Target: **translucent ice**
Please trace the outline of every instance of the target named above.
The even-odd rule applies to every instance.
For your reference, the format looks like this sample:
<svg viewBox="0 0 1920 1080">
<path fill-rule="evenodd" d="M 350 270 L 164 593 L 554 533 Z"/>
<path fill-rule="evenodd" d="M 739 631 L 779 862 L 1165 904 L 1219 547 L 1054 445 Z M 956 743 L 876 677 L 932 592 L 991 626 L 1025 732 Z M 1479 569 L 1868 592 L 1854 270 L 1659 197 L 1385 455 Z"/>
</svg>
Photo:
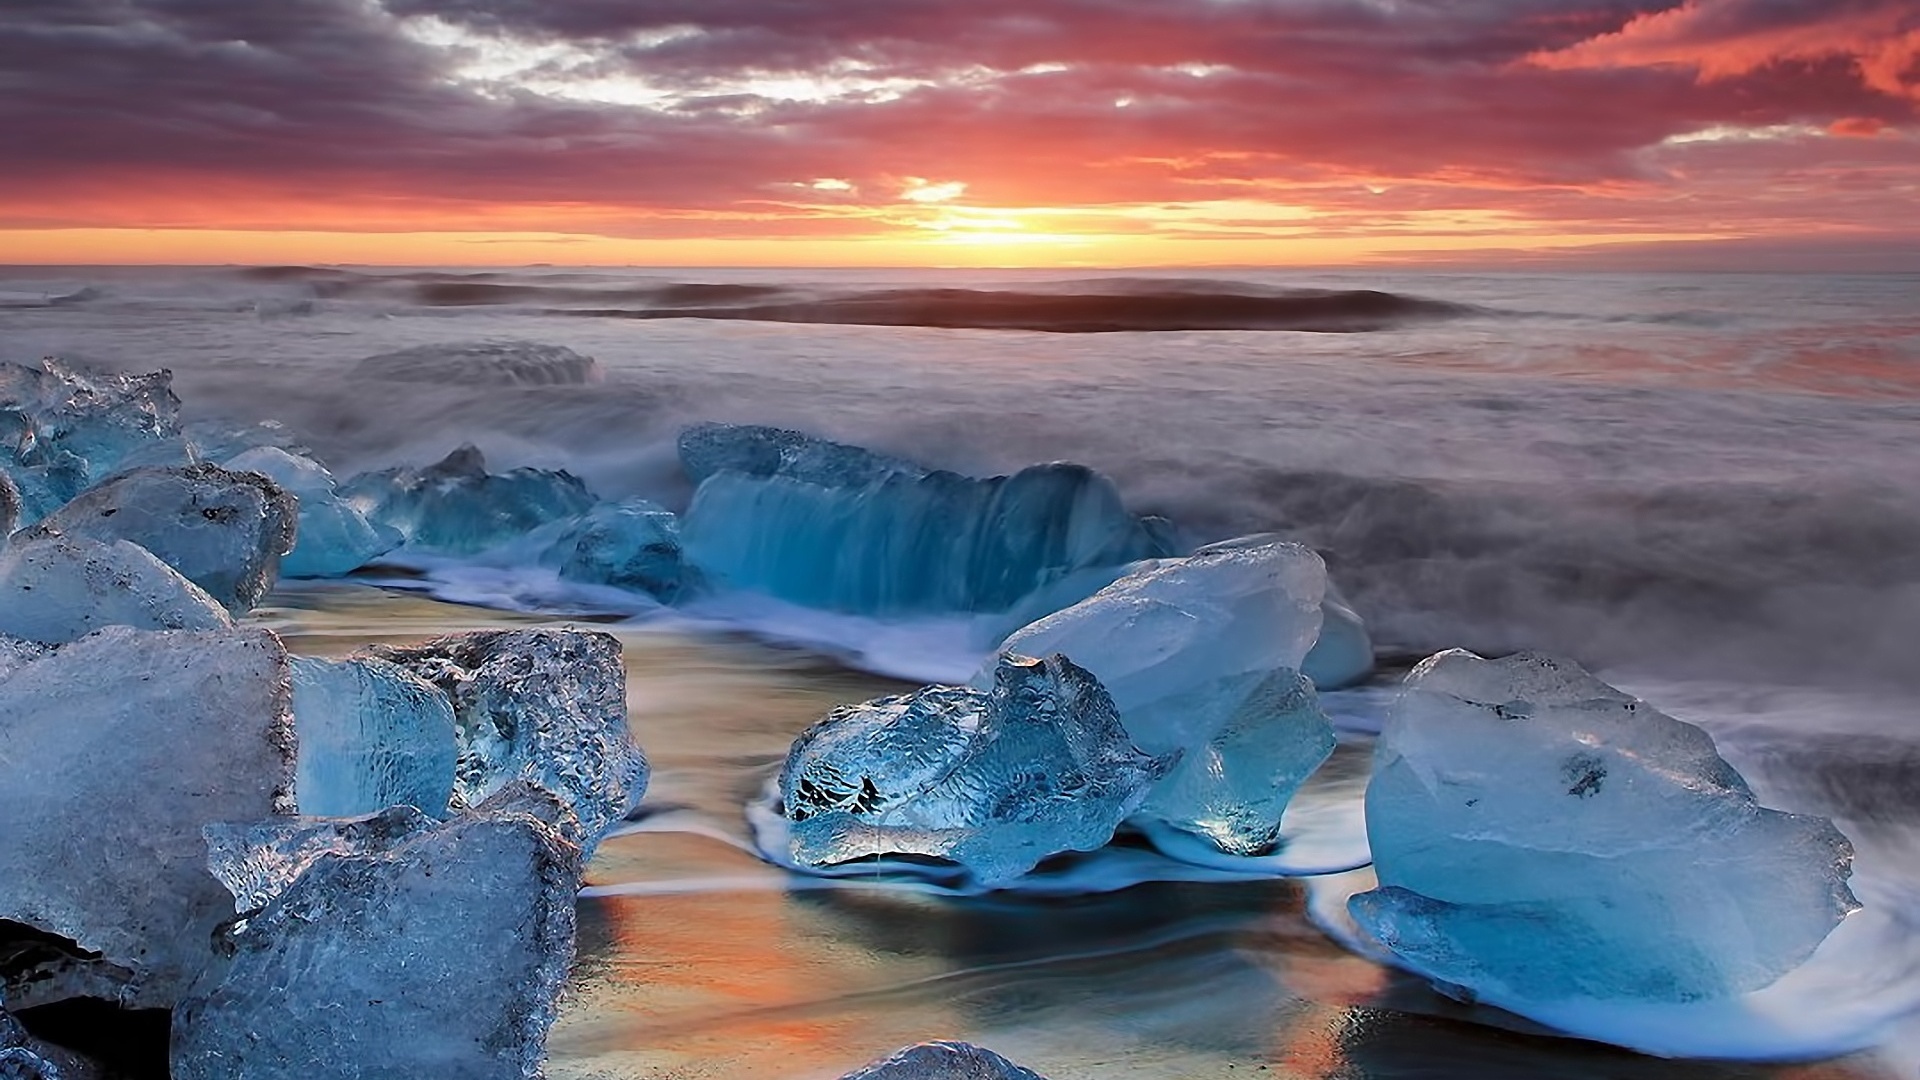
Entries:
<svg viewBox="0 0 1920 1080">
<path fill-rule="evenodd" d="M 1049 854 L 1099 849 L 1174 760 L 1149 756 L 1130 743 L 1107 694 L 1091 674 L 1060 656 L 1047 659 L 1003 658 L 991 691 L 941 686 L 836 709 L 800 736 L 790 750 L 780 780 L 783 812 L 791 825 L 792 856 L 803 864 L 830 865 L 883 853 L 912 853 L 946 858 L 966 866 L 985 884 L 1001 884 L 1026 872 Z"/>
<path fill-rule="evenodd" d="M 0 865 L 0 917 L 64 939 L 99 958 L 42 971 L 0 968 L 8 1000 L 22 1008 L 75 995 L 101 996 L 132 1007 L 170 1006 L 213 959 L 214 929 L 234 914 L 230 896 L 205 869 L 203 827 L 216 821 L 262 819 L 290 809 L 293 755 L 286 652 L 267 629 L 149 632 L 109 628 L 41 657 L 0 681 Z"/>
<path fill-rule="evenodd" d="M 207 843 L 207 867 L 233 897 L 235 913 L 251 916 L 287 890 L 311 865 L 325 855 L 348 856 L 385 852 L 435 828 L 440 824 L 410 805 L 396 805 L 374 814 L 347 818 L 279 817 L 251 822 L 224 822 L 209 825 L 202 831 Z"/>
<path fill-rule="evenodd" d="M 1352 897 L 1348 906 L 1361 927 L 1422 974 L 1506 1005 L 1577 998 L 1682 1001 L 1728 997 L 1764 987 L 1806 959 L 1857 903 L 1848 889 L 1852 847 L 1828 820 L 1761 808 L 1740 775 L 1718 755 L 1710 736 L 1598 681 L 1571 662 L 1529 653 L 1490 661 L 1457 649 L 1431 657 L 1414 670 L 1380 740 L 1366 799 L 1368 832 L 1381 888 Z"/>
<path fill-rule="evenodd" d="M 0 471 L 11 473 L 24 499 L 22 523 L 32 523 L 109 474 L 132 466 L 184 464 L 191 458 L 178 419 L 180 403 L 172 391 L 170 372 L 131 376 L 82 372 L 49 358 L 35 367 L 0 363 Z"/>
<path fill-rule="evenodd" d="M 916 464 L 856 446 L 836 443 L 797 431 L 764 426 L 705 423 L 686 428 L 678 438 L 678 450 L 684 471 L 696 485 L 724 470 L 761 478 L 778 476 L 827 487 L 863 487 L 896 474 L 916 479 L 928 471 Z"/>
<path fill-rule="evenodd" d="M 231 624 L 226 611 L 207 593 L 138 545 L 121 540 L 104 543 L 83 537 L 46 536 L 17 540 L 0 548 L 0 633 L 53 645 L 73 641 L 106 626 L 126 626 L 138 629 L 217 629 Z"/>
<path fill-rule="evenodd" d="M 937 1041 L 904 1048 L 886 1059 L 846 1075 L 842 1080 L 1045 1080 L 1040 1075 L 1013 1063 L 993 1051 L 963 1042 Z"/>
<path fill-rule="evenodd" d="M 453 791 L 457 753 L 454 708 L 445 693 L 400 666 L 372 656 L 335 660 L 301 657 L 292 660 L 293 708 L 299 740 L 296 799 L 301 814 L 349 818 L 397 805 L 411 806 L 437 817 L 446 813 Z"/>
<path fill-rule="evenodd" d="M 340 487 L 340 494 L 371 521 L 398 530 L 412 552 L 471 555 L 522 535 L 542 525 L 586 512 L 597 501 L 580 480 L 569 473 L 524 467 L 501 474 L 490 474 L 480 450 L 470 445 L 458 448 L 441 461 L 425 469 L 399 468 L 357 475 Z"/>
<path fill-rule="evenodd" d="M 23 1045 L 0 1047 L 0 1080 L 63 1080 L 65 1073 L 56 1066 Z"/>
<path fill-rule="evenodd" d="M 1203 547 L 1186 558 L 1147 561 L 1093 596 L 1013 633 L 999 655 L 1064 654 L 1094 673 L 1111 694 L 1132 741 L 1151 754 L 1185 753 L 1186 757 L 1149 800 L 1146 812 L 1205 837 L 1232 854 L 1256 854 L 1272 848 L 1281 815 L 1294 790 L 1331 752 L 1335 739 L 1311 685 L 1300 681 L 1296 672 L 1319 635 L 1325 576 L 1322 560 L 1311 550 L 1265 534 Z M 990 676 L 984 668 L 973 684 L 982 687 Z"/>
<path fill-rule="evenodd" d="M 627 727 L 624 671 L 619 643 L 609 634 L 570 630 L 540 629 L 462 633 L 407 647 L 374 647 L 372 653 L 400 665 L 447 694 L 453 705 L 459 745 L 453 807 L 472 806 L 515 779 L 525 779 L 553 793 L 578 817 L 588 854 L 601 835 L 632 811 L 645 791 L 649 766 Z"/>
<path fill-rule="evenodd" d="M 1316 642 L 1302 662 L 1301 672 L 1313 681 L 1316 688 L 1323 691 L 1348 687 L 1364 681 L 1374 671 L 1375 659 L 1371 638 L 1364 621 L 1329 580 L 1323 601 L 1321 628 Z"/>
<path fill-rule="evenodd" d="M 728 469 L 710 475 L 699 485 L 682 525 L 687 557 L 703 574 L 734 588 L 763 592 L 805 606 L 877 615 L 946 611 L 1003 611 L 1036 590 L 1090 567 L 1114 566 L 1165 552 L 1157 531 L 1125 510 L 1112 483 L 1094 471 L 1071 464 L 1037 465 L 1005 477 L 975 479 L 948 472 L 889 471 L 858 456 L 867 452 L 844 447 L 852 461 L 785 467 L 769 476 Z"/>
<path fill-rule="evenodd" d="M 560 576 L 568 580 L 603 584 L 646 593 L 668 603 L 678 598 L 689 583 L 689 573 L 684 564 L 678 521 L 672 513 L 645 499 L 635 499 L 617 503 L 601 503 L 570 525 L 549 548 L 545 561 L 557 564 Z"/>
<path fill-rule="evenodd" d="M 22 534 L 28 537 L 55 535 L 90 538 L 106 542 L 125 540 L 139 544 L 203 589 L 231 612 L 243 613 L 259 602 L 276 580 L 280 559 L 293 544 L 297 517 L 297 500 L 264 476 L 202 464 L 175 468 L 140 468 L 121 473 L 86 491 Z"/>
<path fill-rule="evenodd" d="M 218 985 L 174 1010 L 171 1065 L 175 1080 L 324 1080 L 403 1076 L 420 1080 L 531 1080 L 539 1076 L 545 1040 L 572 959 L 580 850 L 550 824 L 551 798 L 517 788 L 513 798 L 492 802 L 431 831 L 400 836 L 400 843 L 319 855 L 232 938 L 233 958 Z M 545 808 L 526 805 L 537 795 L 549 801 Z"/>
<path fill-rule="evenodd" d="M 333 476 L 320 463 L 277 447 L 258 447 L 244 451 L 225 462 L 226 469 L 263 474 L 298 498 L 298 524 L 294 548 L 280 563 L 281 575 L 293 578 L 333 577 L 346 574 L 399 545 L 403 539 L 395 529 L 371 524 L 359 510 L 338 496 Z"/>
</svg>

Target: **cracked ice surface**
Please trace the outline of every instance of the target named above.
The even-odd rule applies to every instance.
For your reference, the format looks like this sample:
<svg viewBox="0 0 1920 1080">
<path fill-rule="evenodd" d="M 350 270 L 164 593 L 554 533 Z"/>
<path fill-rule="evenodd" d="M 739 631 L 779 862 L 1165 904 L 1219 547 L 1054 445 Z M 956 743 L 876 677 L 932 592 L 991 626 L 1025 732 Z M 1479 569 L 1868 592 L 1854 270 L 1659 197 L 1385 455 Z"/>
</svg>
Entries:
<svg viewBox="0 0 1920 1080">
<path fill-rule="evenodd" d="M 101 957 L 81 970 L 57 971 L 44 983 L 26 971 L 10 989 L 48 1001 L 79 994 L 109 998 L 134 1007 L 171 1006 L 213 958 L 214 928 L 232 915 L 231 898 L 205 868 L 203 827 L 216 821 L 260 819 L 289 810 L 293 762 L 287 656 L 277 637 L 265 629 L 147 632 L 112 627 L 31 661 L 0 682 L 0 841 L 0 917 L 66 938 Z"/>
<path fill-rule="evenodd" d="M 992 691 L 940 686 L 836 709 L 795 740 L 780 778 L 783 814 L 791 821 L 791 855 L 802 864 L 829 865 L 886 852 L 939 856 L 960 863 L 988 885 L 1010 881 L 1055 852 L 1093 850 L 1103 846 L 1173 761 L 1144 754 L 1129 741 L 1107 694 L 1091 674 L 1059 656 L 1042 660 L 1019 657 L 1000 660 Z"/>
<path fill-rule="evenodd" d="M 143 468 L 121 473 L 84 492 L 22 534 L 27 537 L 55 535 L 137 543 L 196 584 L 230 611 L 240 615 L 253 607 L 274 586 L 281 558 L 294 543 L 298 502 L 267 477 L 203 464 L 176 468 Z"/>
<path fill-rule="evenodd" d="M 44 536 L 36 539 L 23 537 L 0 548 L 0 633 L 48 644 L 68 643 L 107 626 L 125 626 L 137 629 L 217 629 L 231 625 L 229 615 L 213 598 L 141 546 L 125 541 L 100 542 L 84 537 Z"/>
<path fill-rule="evenodd" d="M 399 805 L 415 807 L 434 817 L 445 816 L 453 793 L 458 750 L 454 709 L 445 693 L 400 666 L 372 656 L 337 660 L 297 657 L 292 660 L 293 708 L 299 739 L 296 798 L 301 814 L 348 818 Z"/>
<path fill-rule="evenodd" d="M 1493 661 L 1455 649 L 1432 656 L 1413 671 L 1380 739 L 1365 808 L 1380 889 L 1351 897 L 1349 908 L 1360 926 L 1420 973 L 1500 1002 L 1611 999 L 1679 1002 L 1728 997 L 1764 987 L 1805 960 L 1857 903 L 1848 887 L 1853 848 L 1828 820 L 1761 808 L 1741 776 L 1719 756 L 1709 735 L 1597 680 L 1569 661 L 1525 653 Z"/>
<path fill-rule="evenodd" d="M 283 886 L 269 877 L 252 879 L 250 897 L 271 896 L 232 938 L 233 957 L 218 985 L 181 1004 L 173 1016 L 172 1075 L 179 1080 L 308 1080 L 318 1077 L 406 1077 L 412 1080 L 532 1080 L 540 1075 L 546 1036 L 573 957 L 580 850 L 553 822 L 564 815 L 550 793 L 515 785 L 465 815 L 425 831 L 403 816 L 373 827 L 374 835 L 346 836 L 338 823 L 324 823 L 319 833 L 299 827 L 260 839 L 297 852 L 303 844 L 329 848 L 307 860 Z"/>
<path fill-rule="evenodd" d="M 556 795 L 579 818 L 588 854 L 603 834 L 636 807 L 647 785 L 648 764 L 627 728 L 624 669 L 618 641 L 606 633 L 569 630 L 539 629 L 515 631 L 482 631 L 446 636 L 416 646 L 377 646 L 369 653 L 399 665 L 445 693 L 453 703 L 459 746 L 453 808 L 475 805 L 514 779 L 526 779 Z"/>
</svg>

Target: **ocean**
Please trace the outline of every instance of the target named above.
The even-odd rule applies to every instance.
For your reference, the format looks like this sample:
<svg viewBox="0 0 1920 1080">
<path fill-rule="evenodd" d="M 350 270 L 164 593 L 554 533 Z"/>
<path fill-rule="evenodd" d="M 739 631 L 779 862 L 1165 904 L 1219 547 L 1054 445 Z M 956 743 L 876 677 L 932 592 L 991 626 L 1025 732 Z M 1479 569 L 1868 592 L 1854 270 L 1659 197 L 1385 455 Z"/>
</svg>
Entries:
<svg viewBox="0 0 1920 1080">
<path fill-rule="evenodd" d="M 750 809 L 795 734 L 834 705 L 970 673 L 984 650 L 961 626 L 835 616 L 739 595 L 674 610 L 580 590 L 510 558 L 435 567 L 427 578 L 285 585 L 259 614 L 298 651 L 329 653 L 475 626 L 591 622 L 618 632 L 627 650 L 633 730 L 656 767 L 644 817 L 604 844 L 588 872 L 576 980 L 551 1041 L 553 1077 L 834 1077 L 907 1041 L 971 1038 L 1058 1080 L 1101 1077 L 1913 1077 L 1920 1057 L 1920 276 L 1251 271 L 995 271 L 17 267 L 0 269 L 0 361 L 53 356 L 114 371 L 172 370 L 188 419 L 275 420 L 337 473 L 431 461 L 472 442 L 493 467 L 567 468 L 604 498 L 645 495 L 678 510 L 691 495 L 674 456 L 677 432 L 701 420 L 782 425 L 977 476 L 1063 459 L 1112 476 L 1131 510 L 1169 517 L 1185 545 L 1270 530 L 1314 546 L 1373 633 L 1385 663 L 1373 685 L 1331 696 L 1344 743 L 1300 808 L 1330 853 L 1350 838 L 1371 739 L 1398 674 L 1443 647 L 1561 652 L 1669 713 L 1705 727 L 1770 807 L 1832 816 L 1857 846 L 1854 886 L 1864 905 L 1803 969 L 1736 1013 L 1560 1017 L 1559 1026 L 1606 1042 L 1715 1063 L 1642 1056 L 1445 998 L 1324 933 L 1327 899 L 1366 886 L 1352 875 L 1299 879 L 1189 867 L 1124 843 L 1025 890 L 969 896 L 892 876 L 799 877 L 756 856 Z M 360 361 L 406 350 L 406 378 L 369 378 Z M 513 363 L 557 346 L 594 360 L 587 368 Z M 493 367 L 435 365 L 473 342 L 490 342 Z"/>
</svg>

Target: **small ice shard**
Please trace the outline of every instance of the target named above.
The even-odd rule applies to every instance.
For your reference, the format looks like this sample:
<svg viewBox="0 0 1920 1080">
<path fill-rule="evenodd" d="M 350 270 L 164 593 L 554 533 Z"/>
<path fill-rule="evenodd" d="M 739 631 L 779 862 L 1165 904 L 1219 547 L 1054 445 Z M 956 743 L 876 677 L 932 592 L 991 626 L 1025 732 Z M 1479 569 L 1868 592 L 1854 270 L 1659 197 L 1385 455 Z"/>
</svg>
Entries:
<svg viewBox="0 0 1920 1080">
<path fill-rule="evenodd" d="M 354 852 L 321 854 L 232 937 L 233 957 L 218 985 L 174 1009 L 171 1074 L 179 1080 L 355 1080 L 373 1076 L 416 1080 L 533 1080 L 539 1076 L 546 1038 L 573 956 L 580 849 L 549 822 L 555 813 L 551 795 L 516 785 L 511 791 L 438 828 Z"/>
<path fill-rule="evenodd" d="M 683 430 L 677 441 L 679 457 L 690 480 L 697 485 L 723 470 L 761 478 L 778 476 L 827 487 L 863 487 L 897 474 L 917 479 L 929 471 L 916 464 L 864 448 L 830 441 L 797 431 L 757 425 L 702 423 Z"/>
<path fill-rule="evenodd" d="M 1110 479 L 1082 466 L 1063 463 L 1031 466 L 1010 476 L 977 479 L 943 471 L 929 471 L 866 451 L 773 429 L 694 429 L 681 444 L 687 471 L 702 478 L 681 527 L 688 560 L 705 575 L 732 588 L 762 592 L 805 606 L 876 615 L 934 612 L 1003 612 L 1027 595 L 1081 571 L 1166 553 L 1164 530 L 1126 511 Z M 760 433 L 753 438 L 719 438 L 742 430 Z"/>
<path fill-rule="evenodd" d="M 904 1048 L 887 1058 L 846 1075 L 841 1080 L 1046 1080 L 1038 1074 L 1013 1063 L 993 1051 L 964 1042 L 934 1041 Z"/>
<path fill-rule="evenodd" d="M 284 892 L 322 855 L 349 856 L 383 853 L 438 827 L 439 822 L 409 805 L 395 805 L 374 814 L 349 818 L 283 817 L 243 823 L 212 823 L 202 831 L 207 845 L 207 867 L 233 897 L 236 914 L 255 914 Z"/>
<path fill-rule="evenodd" d="M 1281 814 L 1299 784 L 1330 755 L 1336 739 L 1311 687 L 1296 674 L 1319 634 L 1325 578 L 1323 562 L 1312 550 L 1265 534 L 1198 548 L 1190 557 L 1147 561 L 1087 599 L 1029 625 L 1006 639 L 999 656 L 1062 653 L 1092 672 L 1108 690 L 1134 743 L 1152 755 L 1186 755 L 1149 798 L 1145 812 L 1206 838 L 1228 853 L 1248 855 L 1268 852 L 1277 840 Z M 973 685 L 986 686 L 990 670 L 983 668 Z"/>
<path fill-rule="evenodd" d="M 426 345 L 364 358 L 349 372 L 352 378 L 471 387 L 578 386 L 602 383 L 606 373 L 598 361 L 566 347 L 523 340 L 484 341 Z"/>
<path fill-rule="evenodd" d="M 832 865 L 888 852 L 930 855 L 961 863 L 986 885 L 1004 884 L 1058 851 L 1089 851 L 1102 847 L 1175 759 L 1145 755 L 1129 741 L 1106 692 L 1090 673 L 1058 655 L 1046 659 L 1002 658 L 992 690 L 939 686 L 835 709 L 799 737 L 790 749 L 779 783 L 795 860 L 812 865 Z"/>
<path fill-rule="evenodd" d="M 1510 1008 L 1570 998 L 1678 1002 L 1731 997 L 1765 987 L 1802 962 L 1858 904 L 1848 887 L 1852 847 L 1827 819 L 1764 809 L 1705 733 L 1607 685 L 1568 661 L 1527 653 L 1492 661 L 1456 649 L 1430 657 L 1413 671 L 1380 739 L 1366 799 L 1367 823 L 1380 889 L 1351 897 L 1348 908 L 1361 927 L 1420 974 Z"/>
<path fill-rule="evenodd" d="M 397 546 L 404 540 L 396 530 L 370 523 L 358 509 L 338 496 L 333 475 L 317 462 L 273 446 L 250 448 L 223 463 L 231 471 L 261 473 L 298 498 L 298 524 L 294 547 L 280 562 L 280 574 L 292 578 L 337 577 L 351 572 Z"/>
<path fill-rule="evenodd" d="M 567 528 L 549 548 L 545 561 L 558 564 L 560 576 L 568 580 L 608 585 L 648 594 L 667 603 L 680 597 L 690 576 L 683 560 L 678 521 L 672 513 L 648 500 L 634 499 L 616 503 L 600 503 Z"/>
<path fill-rule="evenodd" d="M 225 610 L 206 592 L 140 546 L 120 539 L 104 543 L 84 537 L 43 536 L 31 539 L 21 538 L 0 548 L 0 633 L 46 644 L 68 643 L 107 626 L 125 626 L 137 629 L 218 629 L 232 623 Z"/>
<path fill-rule="evenodd" d="M 413 806 L 436 818 L 446 814 L 453 791 L 458 753 L 454 708 L 445 693 L 402 667 L 374 656 L 338 660 L 298 657 L 292 660 L 293 709 L 299 742 L 295 795 L 300 814 L 350 818 L 398 805 Z"/>
<path fill-rule="evenodd" d="M 1365 681 L 1375 668 L 1374 648 L 1364 621 L 1329 580 L 1323 600 L 1321 626 L 1317 640 L 1302 662 L 1300 670 L 1322 691 L 1349 687 Z"/>
<path fill-rule="evenodd" d="M 180 402 L 171 389 L 171 374 L 165 371 L 133 376 L 82 372 L 50 358 L 35 367 L 0 363 L 0 454 L 0 470 L 12 473 L 24 499 L 22 524 L 30 524 L 110 473 L 140 465 L 186 464 L 191 457 L 178 420 Z"/>
<path fill-rule="evenodd" d="M 553 793 L 580 819 L 583 845 L 590 855 L 599 837 L 636 807 L 646 788 L 649 767 L 627 726 L 624 670 L 619 642 L 606 633 L 551 629 L 482 631 L 446 636 L 413 647 L 377 646 L 369 652 L 401 666 L 444 692 L 453 703 L 459 748 L 452 807 L 472 806 L 516 779 L 524 779 Z"/>
<path fill-rule="evenodd" d="M 370 521 L 396 529 L 413 552 L 459 555 L 473 554 L 524 535 L 539 526 L 589 511 L 596 501 L 582 481 L 567 472 L 523 467 L 501 474 L 488 473 L 481 451 L 467 444 L 426 469 L 398 468 L 356 475 L 340 487 L 340 494 Z"/>
<path fill-rule="evenodd" d="M 140 545 L 199 586 L 230 611 L 239 614 L 251 609 L 273 587 L 281 558 L 293 544 L 298 502 L 265 476 L 202 464 L 175 468 L 140 468 L 119 474 L 86 491 L 21 535 L 29 538 L 52 535 L 85 537 L 105 542 L 126 540 Z"/>
<path fill-rule="evenodd" d="M 79 995 L 101 997 L 135 1008 L 170 1006 L 213 960 L 214 929 L 233 915 L 231 898 L 205 868 L 203 827 L 216 821 L 260 819 L 289 810 L 294 754 L 286 652 L 275 635 L 264 629 L 146 632 L 110 627 L 21 667 L 0 683 L 0 865 L 0 918 L 71 942 L 78 959 L 47 970 L 0 968 L 8 999 L 24 1007 Z"/>
</svg>

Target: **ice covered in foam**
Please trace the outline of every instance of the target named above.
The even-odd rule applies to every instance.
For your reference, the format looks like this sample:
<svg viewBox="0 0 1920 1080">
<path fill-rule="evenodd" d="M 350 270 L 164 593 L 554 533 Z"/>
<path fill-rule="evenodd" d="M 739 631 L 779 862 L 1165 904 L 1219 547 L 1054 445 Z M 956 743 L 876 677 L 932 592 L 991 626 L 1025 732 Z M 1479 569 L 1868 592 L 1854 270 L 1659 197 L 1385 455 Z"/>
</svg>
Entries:
<svg viewBox="0 0 1920 1080">
<path fill-rule="evenodd" d="M 1060 657 L 1001 659 L 992 690 L 939 686 L 835 709 L 799 737 L 790 750 L 779 780 L 782 811 L 790 823 L 791 857 L 804 864 L 831 865 L 880 854 L 907 853 L 941 857 L 964 865 L 985 885 L 1007 883 L 1058 851 L 1090 851 L 1103 846 L 1175 759 L 1145 754 L 1130 742 L 1107 693 L 1089 672 Z"/>
<path fill-rule="evenodd" d="M 607 585 L 647 594 L 667 603 L 683 597 L 698 577 L 685 564 L 677 517 L 649 499 L 633 499 L 599 504 L 568 524 L 547 550 L 542 561 L 556 566 L 561 578 L 572 581 Z"/>
<path fill-rule="evenodd" d="M 1365 810 L 1380 888 L 1353 896 L 1348 905 L 1357 924 L 1409 967 L 1440 983 L 1524 1012 L 1527 1003 L 1571 1000 L 1685 1002 L 1727 998 L 1766 986 L 1803 962 L 1858 904 L 1848 887 L 1853 848 L 1829 820 L 1764 809 L 1705 733 L 1613 688 L 1566 660 L 1524 653 L 1493 661 L 1456 649 L 1433 656 L 1413 670 L 1377 746 Z"/>
<path fill-rule="evenodd" d="M 398 468 L 359 474 L 340 486 L 340 495 L 372 522 L 392 528 L 405 538 L 407 551 L 431 554 L 470 555 L 515 539 L 543 525 L 586 512 L 597 501 L 581 480 L 567 472 L 524 467 L 498 474 L 490 473 L 479 449 L 466 444 L 426 469 Z"/>
</svg>

